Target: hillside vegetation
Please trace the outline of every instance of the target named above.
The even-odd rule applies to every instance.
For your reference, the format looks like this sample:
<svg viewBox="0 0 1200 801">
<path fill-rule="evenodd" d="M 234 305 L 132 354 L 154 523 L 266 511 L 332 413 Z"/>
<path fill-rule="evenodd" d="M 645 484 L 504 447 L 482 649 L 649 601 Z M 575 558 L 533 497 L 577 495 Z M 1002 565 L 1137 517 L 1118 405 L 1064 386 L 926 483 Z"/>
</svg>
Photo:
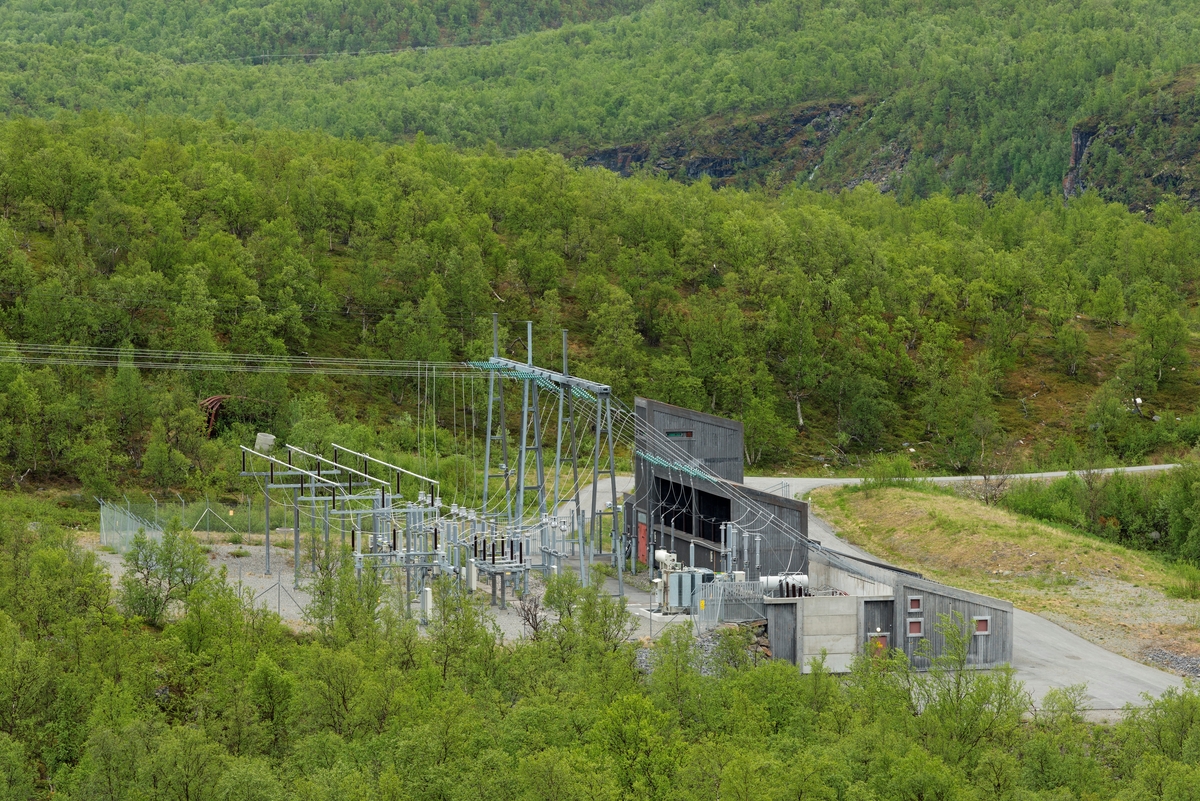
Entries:
<svg viewBox="0 0 1200 801">
<path fill-rule="evenodd" d="M 649 651 L 649 671 L 639 669 L 622 601 L 580 586 L 571 573 L 550 580 L 539 630 L 529 638 L 502 643 L 479 595 L 473 598 L 445 578 L 434 585 L 435 611 L 424 627 L 406 614 L 404 601 L 367 571 L 358 582 L 350 559 L 319 578 L 326 601 L 309 608 L 310 631 L 298 636 L 209 567 L 201 547 L 187 533 L 169 532 L 157 546 L 144 543 L 116 588 L 92 555 L 75 544 L 71 530 L 90 521 L 47 503 L 5 494 L 0 504 L 0 787 L 9 799 L 162 799 L 166 801 L 363 801 L 379 799 L 422 801 L 590 801 L 758 799 L 864 799 L 1189 798 L 1197 785 L 1195 710 L 1200 701 L 1194 688 L 1170 693 L 1110 728 L 1085 725 L 1079 687 L 1048 694 L 1036 716 L 1012 672 L 965 669 L 969 635 L 946 622 L 953 645 L 928 673 L 914 674 L 903 657 L 863 658 L 843 681 L 818 669 L 803 675 L 787 662 L 749 659 L 746 631 L 725 629 L 701 651 L 683 626 L 671 627 Z"/>
<path fill-rule="evenodd" d="M 936 197 L 906 206 L 868 186 L 833 197 L 792 188 L 778 194 L 725 191 L 572 167 L 546 152 L 506 157 L 431 145 L 387 146 L 175 119 L 138 122 L 83 114 L 49 125 L 16 119 L 0 130 L 3 163 L 0 333 L 11 341 L 250 353 L 318 353 L 445 361 L 488 354 L 493 310 L 510 326 L 535 319 L 540 363 L 555 363 L 560 326 L 576 332 L 578 372 L 613 385 L 626 400 L 637 392 L 744 420 L 750 463 L 790 462 L 803 453 L 838 464 L 855 455 L 919 441 L 918 460 L 949 470 L 990 469 L 996 448 L 1019 439 L 1016 457 L 1050 464 L 1143 456 L 1198 441 L 1188 306 L 1200 262 L 1196 216 L 1168 203 L 1151 222 L 1090 197 L 1072 201 Z M 348 419 L 386 421 L 413 401 L 401 380 L 354 384 L 311 378 L 290 385 L 279 375 L 228 377 L 97 377 L 69 369 L 4 366 L 0 456 L 13 480 L 94 475 L 141 469 L 153 441 L 161 484 L 218 481 L 222 435 L 241 442 L 254 426 L 283 435 L 311 415 L 328 421 L 330 403 Z M 195 403 L 209 395 L 235 395 L 209 441 Z M 520 337 L 505 340 L 523 358 Z"/>
<path fill-rule="evenodd" d="M 1137 457 L 1196 444 L 1200 420 L 1185 414 L 1196 402 L 1188 299 L 1200 267 L 1198 216 L 1162 203 L 1153 223 L 1089 196 L 1072 202 L 939 196 L 905 206 L 867 186 L 834 197 L 791 188 L 776 194 L 712 189 L 570 167 L 558 156 L 466 154 L 434 145 L 385 146 L 175 118 L 140 122 L 81 114 L 50 124 L 18 119 L 0 128 L 0 332 L 11 341 L 251 353 L 326 353 L 444 361 L 488 354 L 492 310 L 509 326 L 535 319 L 539 363 L 556 363 L 560 327 L 575 331 L 578 372 L 613 385 L 624 399 L 640 393 L 744 420 L 750 463 L 844 463 L 848 457 L 912 442 L 925 464 L 948 470 L 990 469 L 997 449 L 1014 442 L 1015 457 L 1046 464 Z M 240 443 L 256 427 L 286 436 L 304 420 L 309 444 L 339 415 L 415 435 L 413 395 L 404 381 L 345 382 L 253 376 L 98 376 L 63 368 L 34 369 L 7 364 L 3 370 L 1 459 L 15 481 L 144 469 L 153 442 L 157 481 L 169 486 L 221 475 L 221 436 Z M 210 441 L 195 402 L 216 393 L 233 396 Z M 523 359 L 521 337 L 504 334 L 505 348 Z M 442 428 L 460 425 L 444 407 Z"/>
<path fill-rule="evenodd" d="M 871 175 L 922 197 L 941 188 L 990 194 L 1004 190 L 1058 192 L 1070 162 L 1072 124 L 1089 118 L 1116 118 L 1198 57 L 1200 40 L 1191 2 L 953 0 L 917 3 L 906 0 L 769 0 L 659 0 L 639 10 L 620 5 L 511 8 L 501 4 L 363 5 L 352 12 L 313 2 L 218 3 L 157 8 L 150 4 L 44 4 L 30 1 L 0 5 L 0 111 L 52 115 L 61 110 L 104 109 L 140 114 L 179 113 L 396 141 L 422 131 L 434 140 L 465 145 L 554 148 L 570 153 L 649 141 L 684 124 L 721 124 L 720 115 L 779 111 L 806 104 L 852 101 L 866 108 L 862 119 L 821 143 L 820 169 L 803 177 L 818 187 L 839 187 Z M 480 31 L 524 30 L 574 19 L 625 12 L 622 16 L 525 35 L 493 46 L 350 58 L 188 65 L 177 62 L 275 50 L 287 54 L 470 40 Z M 777 169 L 790 177 L 787 158 L 777 158 Z"/>
<path fill-rule="evenodd" d="M 259 62 L 278 57 L 460 44 L 503 38 L 564 24 L 628 13 L 639 7 L 641 2 L 516 2 L 500 0 L 485 3 L 450 0 L 423 3 L 370 0 L 350 4 L 323 0 L 236 0 L 170 5 L 152 0 L 121 2 L 114 0 L 51 2 L 47 0 L 6 0 L 0 4 L 0 38 L 11 42 L 101 46 L 118 45 L 184 62 L 238 59 Z"/>
</svg>

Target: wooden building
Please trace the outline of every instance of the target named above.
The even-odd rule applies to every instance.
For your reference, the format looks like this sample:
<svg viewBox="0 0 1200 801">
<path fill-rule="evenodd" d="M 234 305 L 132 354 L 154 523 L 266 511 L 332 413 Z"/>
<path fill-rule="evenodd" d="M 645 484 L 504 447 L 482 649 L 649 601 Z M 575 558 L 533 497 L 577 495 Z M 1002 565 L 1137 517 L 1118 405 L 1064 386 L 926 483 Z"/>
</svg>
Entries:
<svg viewBox="0 0 1200 801">
<path fill-rule="evenodd" d="M 656 548 L 666 548 L 684 565 L 720 571 L 728 569 L 745 571 L 750 578 L 781 573 L 804 573 L 807 569 L 808 503 L 748 488 L 743 482 L 743 428 L 740 422 L 643 398 L 635 398 L 635 413 L 641 422 L 635 437 L 635 496 L 626 502 L 627 535 L 635 536 L 637 559 L 648 564 Z"/>
<path fill-rule="evenodd" d="M 1012 661 L 1012 604 L 930 581 L 920 575 L 819 547 L 809 541 L 808 503 L 751 489 L 743 483 L 743 430 L 740 422 L 639 397 L 634 406 L 639 423 L 635 437 L 635 494 L 625 502 L 626 535 L 633 536 L 639 561 L 649 564 L 656 549 L 666 549 L 682 566 L 709 569 L 718 573 L 743 572 L 750 583 L 767 576 L 805 575 L 808 587 L 799 597 L 780 597 L 763 583 L 759 610 L 766 621 L 773 654 L 807 669 L 814 658 L 824 658 L 827 670 L 846 671 L 857 654 L 898 647 L 918 670 L 928 667 L 928 656 L 944 653 L 943 621 L 966 627 L 970 635 L 969 664 L 983 669 Z M 721 587 L 711 586 L 705 592 L 719 591 Z"/>
</svg>

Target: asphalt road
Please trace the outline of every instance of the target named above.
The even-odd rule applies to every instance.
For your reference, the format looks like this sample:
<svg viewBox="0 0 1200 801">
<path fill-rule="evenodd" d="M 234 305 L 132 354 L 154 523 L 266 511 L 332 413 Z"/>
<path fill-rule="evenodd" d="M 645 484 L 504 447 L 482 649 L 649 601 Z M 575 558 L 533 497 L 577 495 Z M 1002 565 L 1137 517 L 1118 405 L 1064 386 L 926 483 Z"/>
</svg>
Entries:
<svg viewBox="0 0 1200 801">
<path fill-rule="evenodd" d="M 1129 659 L 1088 641 L 1060 626 L 1035 614 L 1018 609 L 1014 612 L 1014 653 L 1013 666 L 1039 709 L 1048 690 L 1084 683 L 1087 689 L 1086 700 L 1095 719 L 1114 719 L 1126 704 L 1142 705 L 1144 692 L 1157 697 L 1169 688 L 1182 686 L 1183 681 L 1180 677 Z M 878 559 L 859 548 L 839 538 L 824 520 L 810 514 L 810 537 L 835 550 Z"/>
<path fill-rule="evenodd" d="M 1028 612 L 1016 609 L 1014 624 L 1014 667 L 1038 708 L 1049 690 L 1084 683 L 1087 690 L 1087 701 L 1095 718 L 1116 717 L 1124 706 L 1145 704 L 1144 693 L 1155 697 L 1170 688 L 1184 685 L 1180 677 L 1115 654 L 1072 633 L 1061 626 Z M 860 483 L 860 478 L 801 478 L 782 476 L 755 476 L 745 478 L 745 484 L 754 488 L 802 498 L 817 487 Z M 810 537 L 833 549 L 877 559 L 872 555 L 840 539 L 826 522 L 810 515 Z M 1105 469 L 1099 472 L 1148 472 L 1170 469 L 1176 465 L 1150 465 L 1133 467 Z M 1066 470 L 1014 475 L 1009 478 L 1052 479 L 1069 475 Z M 940 483 L 950 483 L 982 480 L 983 476 L 947 476 L 928 479 Z M 599 508 L 611 501 L 610 486 L 605 482 L 596 496 Z M 633 483 L 632 476 L 618 476 L 618 492 L 630 491 Z M 586 487 L 581 499 L 584 509 L 590 509 L 591 488 Z"/>
</svg>

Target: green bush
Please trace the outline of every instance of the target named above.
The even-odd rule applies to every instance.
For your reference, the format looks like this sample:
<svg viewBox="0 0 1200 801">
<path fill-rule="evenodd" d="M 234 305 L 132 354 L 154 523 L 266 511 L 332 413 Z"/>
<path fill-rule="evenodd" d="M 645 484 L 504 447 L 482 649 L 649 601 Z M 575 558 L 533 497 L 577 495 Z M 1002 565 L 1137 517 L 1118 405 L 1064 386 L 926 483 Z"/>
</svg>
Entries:
<svg viewBox="0 0 1200 801">
<path fill-rule="evenodd" d="M 1168 597 L 1193 600 L 1200 599 L 1200 567 L 1193 563 L 1187 562 L 1179 562 L 1174 565 L 1175 576 L 1174 581 L 1165 589 Z"/>
</svg>

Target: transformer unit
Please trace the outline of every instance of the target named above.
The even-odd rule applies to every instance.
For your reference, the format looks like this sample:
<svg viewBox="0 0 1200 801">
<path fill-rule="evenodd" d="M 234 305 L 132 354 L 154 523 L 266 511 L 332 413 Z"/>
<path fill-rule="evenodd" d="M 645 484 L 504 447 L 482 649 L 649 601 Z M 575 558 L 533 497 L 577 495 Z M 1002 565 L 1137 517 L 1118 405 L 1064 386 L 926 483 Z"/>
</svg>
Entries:
<svg viewBox="0 0 1200 801">
<path fill-rule="evenodd" d="M 712 582 L 715 577 L 711 570 L 696 568 L 667 573 L 667 607 L 664 611 L 668 613 L 688 611 L 692 608 L 694 595 L 701 585 Z"/>
</svg>

